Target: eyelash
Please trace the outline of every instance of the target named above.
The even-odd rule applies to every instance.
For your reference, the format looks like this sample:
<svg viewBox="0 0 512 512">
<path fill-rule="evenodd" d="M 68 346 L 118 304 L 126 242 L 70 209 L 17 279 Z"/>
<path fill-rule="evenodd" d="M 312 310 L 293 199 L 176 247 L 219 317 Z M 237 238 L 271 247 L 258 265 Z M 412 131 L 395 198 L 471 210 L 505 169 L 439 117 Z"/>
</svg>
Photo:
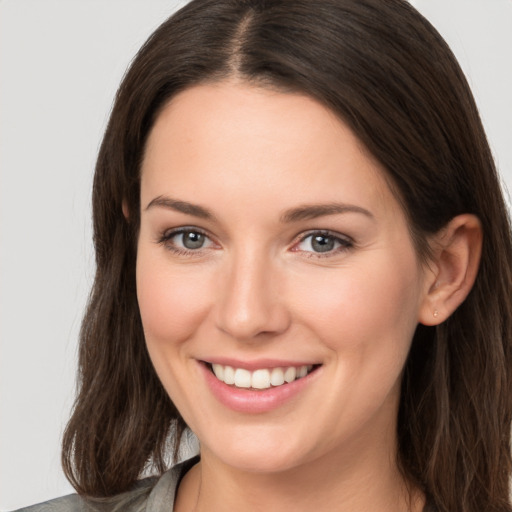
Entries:
<svg viewBox="0 0 512 512">
<path fill-rule="evenodd" d="M 326 230 L 313 230 L 303 234 L 294 241 L 291 250 L 294 252 L 302 252 L 307 258 L 327 258 L 349 250 L 354 247 L 354 243 L 352 239 L 346 235 L 342 236 L 336 233 Z M 195 233 L 203 236 L 212 243 L 211 237 L 204 231 L 198 228 L 185 226 L 180 228 L 166 231 L 162 233 L 157 242 L 175 254 L 182 256 L 200 255 L 205 248 L 189 249 L 178 247 L 171 242 L 174 237 L 187 233 Z M 301 250 L 296 248 L 299 244 L 303 243 L 309 238 L 314 236 L 327 238 L 332 240 L 339 247 L 323 252 Z"/>
</svg>

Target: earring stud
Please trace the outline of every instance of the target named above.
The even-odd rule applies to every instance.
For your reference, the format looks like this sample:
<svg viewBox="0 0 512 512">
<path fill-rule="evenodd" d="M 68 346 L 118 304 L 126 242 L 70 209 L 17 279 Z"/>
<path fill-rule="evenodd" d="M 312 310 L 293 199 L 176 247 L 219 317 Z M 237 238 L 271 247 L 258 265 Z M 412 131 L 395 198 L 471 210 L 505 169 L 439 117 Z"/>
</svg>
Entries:
<svg viewBox="0 0 512 512">
<path fill-rule="evenodd" d="M 433 316 L 437 318 L 439 313 L 438 312 L 437 308 L 435 311 L 434 309 Z"/>
</svg>

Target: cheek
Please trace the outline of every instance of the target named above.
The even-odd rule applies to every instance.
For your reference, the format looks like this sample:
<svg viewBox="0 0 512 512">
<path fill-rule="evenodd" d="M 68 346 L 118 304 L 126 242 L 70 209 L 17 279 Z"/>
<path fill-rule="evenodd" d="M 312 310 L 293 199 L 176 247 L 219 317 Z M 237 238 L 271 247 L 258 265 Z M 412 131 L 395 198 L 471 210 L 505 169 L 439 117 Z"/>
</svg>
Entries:
<svg viewBox="0 0 512 512">
<path fill-rule="evenodd" d="M 323 342 L 339 356 L 349 354 L 364 360 L 363 364 L 368 364 L 373 360 L 388 361 L 393 366 L 395 361 L 405 359 L 417 324 L 418 311 L 421 289 L 416 260 L 413 253 L 407 257 L 397 258 L 387 256 L 380 259 L 373 257 L 370 264 L 362 260 L 356 265 L 333 270 L 330 275 L 317 281 L 313 287 L 310 283 L 304 284 L 304 291 L 299 293 L 304 298 L 300 304 L 303 318 L 307 318 L 312 328 L 316 330 Z"/>
<path fill-rule="evenodd" d="M 198 325 L 207 308 L 206 300 L 207 296 L 205 282 L 197 272 L 193 274 L 185 269 L 178 271 L 164 258 L 152 255 L 143 249 L 139 251 L 137 262 L 137 296 L 144 330 L 148 344 L 157 343 L 179 342 L 187 339 Z"/>
</svg>

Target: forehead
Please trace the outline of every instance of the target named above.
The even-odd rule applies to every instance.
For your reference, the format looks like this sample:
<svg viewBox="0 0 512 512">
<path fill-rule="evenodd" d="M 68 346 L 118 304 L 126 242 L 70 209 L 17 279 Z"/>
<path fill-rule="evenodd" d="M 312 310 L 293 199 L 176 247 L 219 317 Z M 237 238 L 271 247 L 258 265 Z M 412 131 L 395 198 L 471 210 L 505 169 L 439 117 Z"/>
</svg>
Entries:
<svg viewBox="0 0 512 512">
<path fill-rule="evenodd" d="M 142 167 L 142 189 L 143 201 L 159 194 L 181 195 L 208 200 L 218 191 L 249 203 L 257 201 L 259 194 L 274 198 L 274 203 L 287 207 L 299 202 L 352 200 L 366 203 L 364 207 L 396 207 L 396 202 L 390 193 L 382 168 L 368 153 L 352 131 L 333 113 L 311 97 L 295 93 L 283 93 L 239 83 L 223 82 L 197 86 L 186 90 L 174 97 L 164 108 L 158 117 L 148 139 Z"/>
</svg>

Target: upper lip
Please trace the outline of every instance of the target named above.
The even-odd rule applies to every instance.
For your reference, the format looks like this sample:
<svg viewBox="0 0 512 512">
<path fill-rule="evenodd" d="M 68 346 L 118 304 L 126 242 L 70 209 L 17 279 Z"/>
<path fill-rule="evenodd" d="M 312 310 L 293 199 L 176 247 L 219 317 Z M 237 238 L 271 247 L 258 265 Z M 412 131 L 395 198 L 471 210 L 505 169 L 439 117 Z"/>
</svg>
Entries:
<svg viewBox="0 0 512 512">
<path fill-rule="evenodd" d="M 279 359 L 269 359 L 269 358 L 253 360 L 243 360 L 226 357 L 213 357 L 211 358 L 201 359 L 201 361 L 207 364 L 219 364 L 223 366 L 230 366 L 234 368 L 239 368 L 251 371 L 262 369 L 297 367 L 312 365 L 314 366 L 319 364 L 318 362 L 307 360 L 294 361 Z"/>
</svg>

